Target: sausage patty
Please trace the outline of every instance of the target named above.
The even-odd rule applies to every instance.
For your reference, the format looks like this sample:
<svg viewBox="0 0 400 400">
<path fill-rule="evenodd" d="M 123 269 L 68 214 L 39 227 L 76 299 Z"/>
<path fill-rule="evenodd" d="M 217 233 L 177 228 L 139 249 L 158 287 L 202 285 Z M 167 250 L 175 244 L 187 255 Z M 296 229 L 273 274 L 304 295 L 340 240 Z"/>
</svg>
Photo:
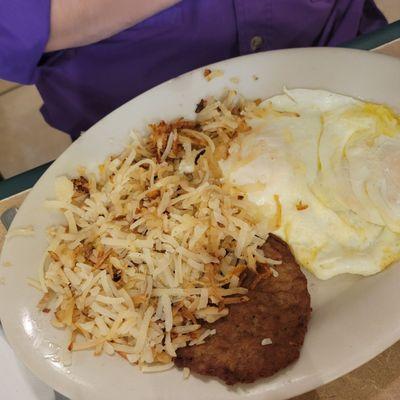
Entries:
<svg viewBox="0 0 400 400">
<path fill-rule="evenodd" d="M 282 264 L 274 266 L 274 273 L 268 266 L 257 274 L 247 271 L 241 286 L 248 288 L 249 301 L 231 305 L 229 315 L 208 326 L 216 329 L 216 334 L 206 340 L 205 344 L 177 349 L 175 364 L 179 367 L 189 367 L 192 372 L 218 377 L 229 385 L 240 383 L 251 383 L 258 379 L 270 376 L 297 360 L 304 340 L 311 311 L 309 294 L 307 288 L 307 281 L 286 243 L 271 233 L 263 248 L 266 257 L 282 261 Z M 269 340 L 273 343 L 261 345 Z"/>
</svg>

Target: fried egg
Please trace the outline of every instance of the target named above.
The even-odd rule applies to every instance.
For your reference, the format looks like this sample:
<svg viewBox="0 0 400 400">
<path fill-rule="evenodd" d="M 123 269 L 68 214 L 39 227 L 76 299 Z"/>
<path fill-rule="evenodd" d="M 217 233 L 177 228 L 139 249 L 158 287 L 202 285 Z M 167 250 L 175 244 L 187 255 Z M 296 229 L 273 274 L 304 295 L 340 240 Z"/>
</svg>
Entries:
<svg viewBox="0 0 400 400">
<path fill-rule="evenodd" d="M 264 101 L 253 110 L 247 110 L 246 117 L 252 131 L 235 139 L 230 147 L 228 157 L 219 163 L 226 181 L 239 187 L 247 192 L 249 200 L 260 206 L 268 230 L 278 235 L 288 243 L 300 264 L 322 279 L 327 279 L 339 274 L 348 273 L 367 275 L 375 274 L 400 258 L 400 118 L 389 107 L 365 102 L 345 96 L 321 90 L 296 89 Z"/>
</svg>

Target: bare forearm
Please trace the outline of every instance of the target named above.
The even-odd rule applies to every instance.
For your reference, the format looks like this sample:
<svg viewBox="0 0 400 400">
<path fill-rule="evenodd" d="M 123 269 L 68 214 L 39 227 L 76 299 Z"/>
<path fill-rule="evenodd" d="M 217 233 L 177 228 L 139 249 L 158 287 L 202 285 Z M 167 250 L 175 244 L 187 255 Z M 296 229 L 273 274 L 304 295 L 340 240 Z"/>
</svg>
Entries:
<svg viewBox="0 0 400 400">
<path fill-rule="evenodd" d="M 46 51 L 53 51 L 73 47 L 81 46 L 96 42 L 111 36 L 125 29 L 180 1 L 178 0 L 52 0 L 51 5 L 51 24 L 50 37 L 46 47 Z"/>
</svg>

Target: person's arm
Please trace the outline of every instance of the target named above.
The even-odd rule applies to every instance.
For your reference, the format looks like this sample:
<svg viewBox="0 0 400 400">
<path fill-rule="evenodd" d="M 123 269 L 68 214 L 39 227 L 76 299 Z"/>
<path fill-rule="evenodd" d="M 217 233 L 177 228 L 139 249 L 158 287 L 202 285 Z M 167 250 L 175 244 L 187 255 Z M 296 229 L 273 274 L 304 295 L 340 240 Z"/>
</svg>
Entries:
<svg viewBox="0 0 400 400">
<path fill-rule="evenodd" d="M 129 27 L 134 25 L 156 13 L 179 2 L 181 0 L 67 0 L 51 0 L 50 36 L 45 49 L 47 52 L 52 51 L 91 44 L 111 36 Z"/>
</svg>

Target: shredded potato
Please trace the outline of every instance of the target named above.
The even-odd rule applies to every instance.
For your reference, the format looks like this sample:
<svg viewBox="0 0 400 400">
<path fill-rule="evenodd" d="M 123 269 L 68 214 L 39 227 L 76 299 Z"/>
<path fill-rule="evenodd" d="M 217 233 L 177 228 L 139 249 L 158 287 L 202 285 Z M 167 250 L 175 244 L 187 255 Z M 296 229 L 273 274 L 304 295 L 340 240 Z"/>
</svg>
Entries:
<svg viewBox="0 0 400 400">
<path fill-rule="evenodd" d="M 7 238 L 9 239 L 13 237 L 22 236 L 31 236 L 35 234 L 34 228 L 31 226 L 26 226 L 28 227 L 19 228 L 15 228 L 10 230 L 7 234 Z"/>
<path fill-rule="evenodd" d="M 92 349 L 95 353 L 118 354 L 147 372 L 169 369 L 179 347 L 203 343 L 216 330 L 203 327 L 206 322 L 211 323 L 228 314 L 227 305 L 247 301 L 247 289 L 240 286 L 240 275 L 247 267 L 255 269 L 256 262 L 268 262 L 259 250 L 266 240 L 257 208 L 249 203 L 244 192 L 223 183 L 217 161 L 227 155 L 230 142 L 238 135 L 249 131 L 244 115 L 257 107 L 252 102 L 246 103 L 232 91 L 223 98 L 203 100 L 195 121 L 178 120 L 150 125 L 150 135 L 142 142 L 134 135 L 132 142 L 120 155 L 109 157 L 99 168 L 98 177 L 82 170 L 80 177 L 73 179 L 61 178 L 57 179 L 57 200 L 46 201 L 49 207 L 58 209 L 65 217 L 66 225 L 49 228 L 49 247 L 42 264 L 38 283 L 32 283 L 45 293 L 38 307 L 52 310 L 54 326 L 68 328 L 71 333 L 70 351 Z"/>
</svg>

